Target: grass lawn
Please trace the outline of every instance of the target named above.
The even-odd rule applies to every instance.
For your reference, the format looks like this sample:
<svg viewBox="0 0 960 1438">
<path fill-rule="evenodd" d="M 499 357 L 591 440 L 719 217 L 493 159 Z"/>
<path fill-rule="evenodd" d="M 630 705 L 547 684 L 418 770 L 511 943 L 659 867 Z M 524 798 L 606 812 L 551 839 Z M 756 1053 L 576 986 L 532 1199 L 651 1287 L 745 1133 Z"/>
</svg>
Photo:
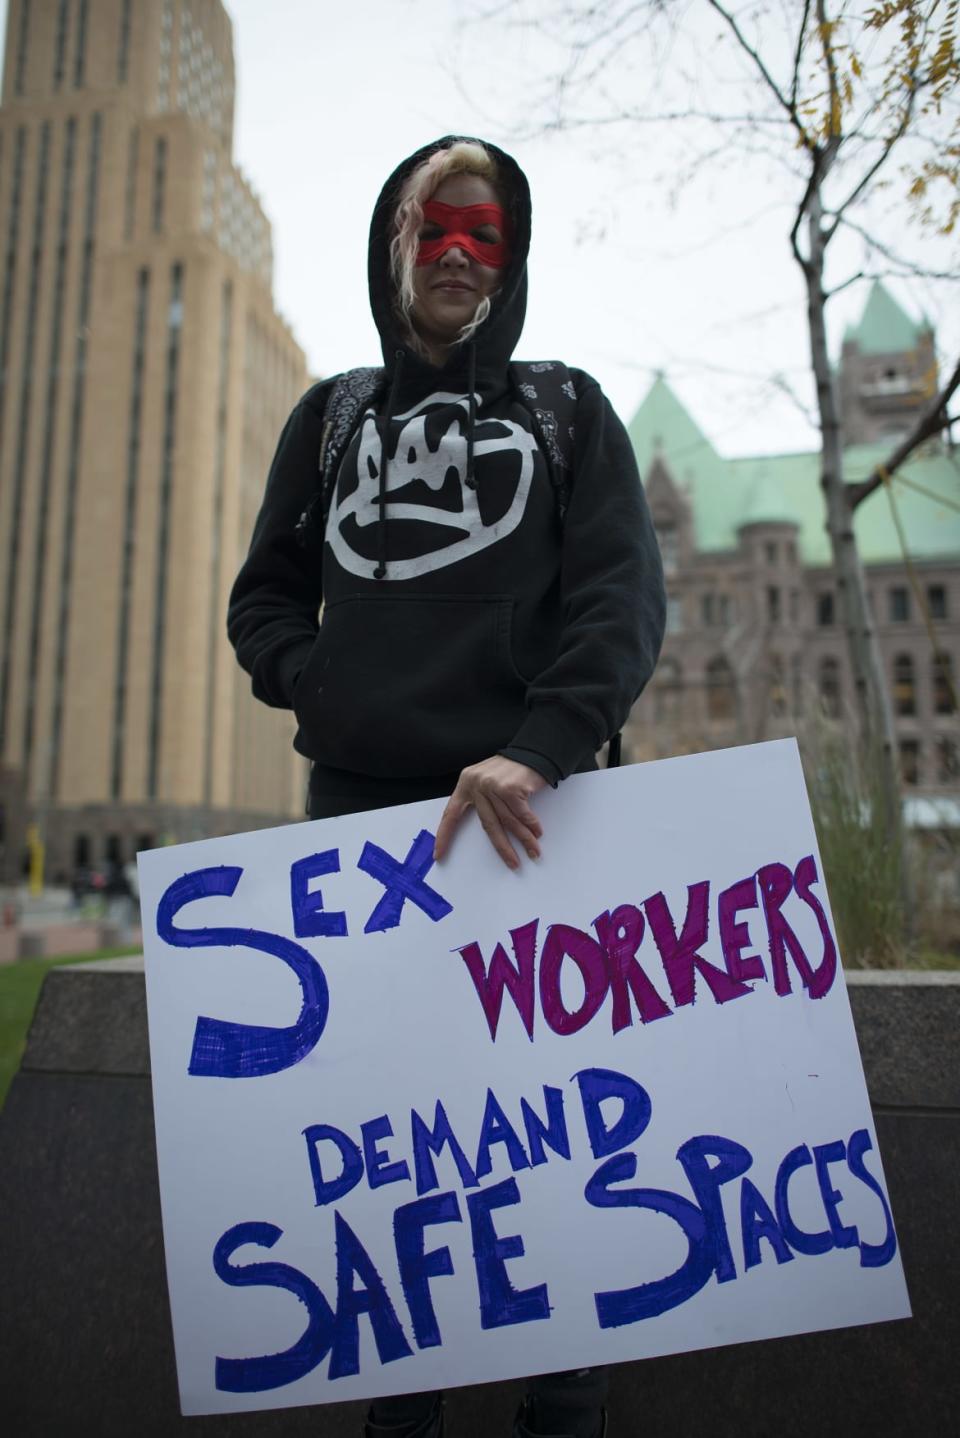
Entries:
<svg viewBox="0 0 960 1438">
<path fill-rule="evenodd" d="M 139 948 L 107 949 L 94 953 L 49 959 L 25 959 L 0 967 L 0 1107 L 2 1107 L 9 1086 L 21 1060 L 27 1034 L 45 975 L 52 966 L 119 957 L 142 952 Z"/>
</svg>

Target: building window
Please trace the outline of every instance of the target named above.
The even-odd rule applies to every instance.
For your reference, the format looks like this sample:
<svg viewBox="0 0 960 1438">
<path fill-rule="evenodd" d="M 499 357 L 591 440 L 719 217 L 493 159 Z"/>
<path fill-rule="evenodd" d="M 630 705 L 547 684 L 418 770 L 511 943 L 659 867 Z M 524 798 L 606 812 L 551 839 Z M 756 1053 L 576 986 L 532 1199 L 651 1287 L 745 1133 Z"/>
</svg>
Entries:
<svg viewBox="0 0 960 1438">
<path fill-rule="evenodd" d="M 127 169 L 125 191 L 125 238 L 128 242 L 133 238 L 136 218 L 136 196 L 139 146 L 139 129 L 135 125 L 130 133 L 128 144 Z"/>
<path fill-rule="evenodd" d="M 212 522 L 213 549 L 208 632 L 206 727 L 204 746 L 204 800 L 207 805 L 213 804 L 213 791 L 217 661 L 220 651 L 221 603 L 221 537 L 223 518 L 228 418 L 231 340 L 233 329 L 233 284 L 228 280 L 223 283 L 220 334 L 216 449 Z"/>
<path fill-rule="evenodd" d="M 54 91 L 59 90 L 63 81 L 65 70 L 68 9 L 68 0 L 59 0 L 55 46 L 55 57 L 53 79 Z"/>
<path fill-rule="evenodd" d="M 720 655 L 708 664 L 706 673 L 708 717 L 712 720 L 727 721 L 736 717 L 736 687 L 734 677 L 728 661 Z"/>
<path fill-rule="evenodd" d="M 716 596 L 711 593 L 701 595 L 701 619 L 704 627 L 712 627 L 717 621 L 717 615 Z"/>
<path fill-rule="evenodd" d="M 841 704 L 840 675 L 838 661 L 833 656 L 826 656 L 820 662 L 818 674 L 818 691 L 823 712 L 829 717 L 836 718 L 840 716 Z"/>
<path fill-rule="evenodd" d="M 895 657 L 893 668 L 893 695 L 896 715 L 914 715 L 916 711 L 916 698 L 913 660 L 908 654 L 901 654 Z"/>
<path fill-rule="evenodd" d="M 90 837 L 82 832 L 74 835 L 73 854 L 74 869 L 81 869 L 89 867 L 91 860 L 91 846 Z"/>
<path fill-rule="evenodd" d="M 67 655 L 72 607 L 73 546 L 78 498 L 79 457 L 81 453 L 87 355 L 103 125 L 101 111 L 91 116 L 89 157 L 84 208 L 84 227 L 74 359 L 74 379 L 70 418 L 70 436 L 67 448 L 69 456 L 64 509 L 61 571 L 59 587 L 52 729 L 49 790 L 53 797 L 59 790 L 63 749 L 61 739 L 64 711 Z"/>
<path fill-rule="evenodd" d="M 735 603 L 731 596 L 724 594 L 718 595 L 718 622 L 720 626 L 726 626 L 730 623 L 734 622 L 736 616 Z"/>
<path fill-rule="evenodd" d="M 960 752 L 956 741 L 952 738 L 945 736 L 940 736 L 937 741 L 938 773 L 938 780 L 942 783 L 956 783 L 960 775 Z"/>
<path fill-rule="evenodd" d="M 147 794 L 152 801 L 157 798 L 160 785 L 161 724 L 164 689 L 164 671 L 170 535 L 172 518 L 173 474 L 176 439 L 177 406 L 183 309 L 184 266 L 177 262 L 171 268 L 171 284 L 168 314 L 163 434 L 158 514 L 153 651 L 148 749 Z"/>
<path fill-rule="evenodd" d="M 778 655 L 772 655 L 770 659 L 770 711 L 773 717 L 784 717 L 787 712 L 787 702 L 784 678 L 784 667 L 782 657 Z"/>
<path fill-rule="evenodd" d="M 128 425 L 121 575 L 117 609 L 118 623 L 117 655 L 114 687 L 111 795 L 114 800 L 122 798 L 128 683 L 129 631 L 132 603 L 132 590 L 136 558 L 135 543 L 146 340 L 148 313 L 150 271 L 143 267 L 138 273 L 131 374 L 131 393 Z"/>
<path fill-rule="evenodd" d="M 25 76 L 29 37 L 30 0 L 21 0 L 18 26 L 15 79 L 15 94 L 20 95 L 24 94 Z"/>
<path fill-rule="evenodd" d="M 117 65 L 117 80 L 119 85 L 124 85 L 128 77 L 128 70 L 130 43 L 131 19 L 131 0 L 123 0 L 120 25 Z"/>
<path fill-rule="evenodd" d="M 920 782 L 920 744 L 916 739 L 900 739 L 899 744 L 900 772 L 902 781 L 905 785 L 914 786 Z"/>
<path fill-rule="evenodd" d="M 781 618 L 781 598 L 780 589 L 775 586 L 768 586 L 766 590 L 766 604 L 767 620 L 770 625 L 779 625 Z"/>
<path fill-rule="evenodd" d="M 44 601 L 47 590 L 46 578 L 53 463 L 53 447 L 56 425 L 48 424 L 44 428 L 39 476 L 36 535 L 32 569 L 33 598 L 30 625 L 24 730 L 24 771 L 30 773 L 37 730 L 36 717 Z M 73 200 L 77 121 L 73 116 L 66 120 L 60 197 L 47 378 L 44 404 L 46 415 L 58 414 L 68 244 Z"/>
<path fill-rule="evenodd" d="M 678 560 L 678 535 L 675 525 L 669 521 L 664 521 L 656 526 L 656 532 L 663 566 L 665 573 L 672 573 L 676 571 Z"/>
<path fill-rule="evenodd" d="M 928 586 L 927 593 L 927 601 L 930 618 L 934 620 L 946 620 L 948 616 L 947 593 L 944 585 L 938 584 Z"/>
<path fill-rule="evenodd" d="M 904 586 L 894 586 L 888 592 L 888 612 L 890 622 L 908 622 L 910 617 L 909 590 Z"/>
<path fill-rule="evenodd" d="M 938 715 L 953 714 L 956 710 L 956 691 L 954 681 L 951 655 L 941 652 L 934 657 L 933 668 L 934 711 Z"/>
<path fill-rule="evenodd" d="M 681 714 L 683 685 L 682 669 L 678 661 L 669 657 L 661 660 L 656 672 L 656 682 L 654 688 L 654 712 L 656 722 L 670 722 L 678 720 Z"/>
<path fill-rule="evenodd" d="M 211 149 L 204 152 L 204 160 L 203 185 L 201 211 L 201 228 L 205 231 L 212 230 L 214 222 L 215 200 L 217 173 L 217 153 Z"/>
<path fill-rule="evenodd" d="M 793 711 L 795 715 L 802 715 L 804 707 L 804 689 L 803 658 L 802 654 L 794 654 L 791 659 L 791 687 Z"/>
<path fill-rule="evenodd" d="M 77 40 L 76 45 L 74 71 L 74 88 L 81 88 L 85 81 L 85 67 L 88 6 L 87 0 L 78 0 Z"/>
<path fill-rule="evenodd" d="M 30 424 L 33 396 L 33 372 L 37 343 L 38 317 L 41 289 L 41 265 L 44 249 L 49 171 L 51 121 L 44 121 L 41 130 L 38 173 L 34 209 L 30 268 L 27 289 L 19 397 L 12 477 L 9 533 L 10 537 L 5 580 L 6 609 L 2 666 L 0 670 L 0 748 L 5 743 L 11 682 L 10 668 L 14 641 L 23 522 L 22 517 L 26 495 L 26 477 Z"/>
<path fill-rule="evenodd" d="M 154 150 L 152 225 L 154 233 L 162 233 L 164 223 L 167 155 L 167 140 L 162 136 L 156 138 Z"/>
<path fill-rule="evenodd" d="M 777 562 L 778 554 L 778 545 L 774 542 L 766 542 L 764 547 L 765 551 L 765 558 L 767 563 L 772 565 Z"/>
<path fill-rule="evenodd" d="M 835 623 L 835 597 L 831 591 L 818 593 L 816 602 L 817 624 L 821 627 L 829 627 Z"/>
<path fill-rule="evenodd" d="M 106 839 L 105 857 L 108 864 L 112 866 L 120 866 L 123 862 L 123 850 L 122 837 L 116 833 L 109 833 Z"/>
<path fill-rule="evenodd" d="M 676 634 L 682 632 L 683 626 L 683 602 L 679 596 L 668 596 L 666 602 L 666 634 Z"/>
</svg>

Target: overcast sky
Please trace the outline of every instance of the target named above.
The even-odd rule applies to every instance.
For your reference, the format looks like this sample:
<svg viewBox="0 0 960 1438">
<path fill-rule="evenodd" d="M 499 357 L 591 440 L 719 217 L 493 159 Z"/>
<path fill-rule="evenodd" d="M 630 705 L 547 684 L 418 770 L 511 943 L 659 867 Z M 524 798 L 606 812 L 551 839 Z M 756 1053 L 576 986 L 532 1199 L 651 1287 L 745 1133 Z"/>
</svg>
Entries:
<svg viewBox="0 0 960 1438">
<path fill-rule="evenodd" d="M 528 317 L 517 357 L 562 359 L 596 374 L 627 421 L 661 368 L 698 422 L 724 454 L 776 452 L 813 447 L 817 435 L 795 405 L 770 387 L 770 375 L 782 372 L 808 406 L 812 406 L 802 282 L 786 241 L 798 194 L 795 181 L 761 156 L 725 166 L 719 157 L 688 181 L 674 163 L 676 127 L 609 127 L 537 136 L 538 100 L 559 53 L 540 29 L 517 23 L 517 7 L 494 0 L 271 0 L 227 0 L 233 24 L 237 74 L 235 159 L 254 186 L 273 226 L 276 300 L 318 375 L 380 359 L 366 294 L 366 234 L 372 203 L 397 160 L 434 137 L 457 130 L 486 136 L 513 152 L 528 174 L 535 203 Z M 640 99 L 662 89 L 662 104 L 675 98 L 668 81 L 693 69 L 692 52 L 672 51 L 653 57 L 638 47 L 623 52 L 615 79 L 622 96 Z M 924 309 L 937 325 L 942 362 L 960 347 L 960 306 L 932 281 L 890 281 L 890 289 L 915 317 Z M 681 5 L 698 43 L 699 85 L 711 83 L 718 23 L 700 0 Z M 944 249 L 914 234 L 888 195 L 885 233 L 942 268 Z M 835 354 L 846 323 L 860 313 L 868 288 L 860 283 L 831 304 L 830 329 Z M 860 242 L 851 240 L 837 256 L 832 283 L 860 267 Z M 518 17 L 557 10 L 529 0 Z M 600 86 L 580 101 L 603 113 Z M 706 127 L 695 139 L 702 148 L 715 141 Z"/>
</svg>

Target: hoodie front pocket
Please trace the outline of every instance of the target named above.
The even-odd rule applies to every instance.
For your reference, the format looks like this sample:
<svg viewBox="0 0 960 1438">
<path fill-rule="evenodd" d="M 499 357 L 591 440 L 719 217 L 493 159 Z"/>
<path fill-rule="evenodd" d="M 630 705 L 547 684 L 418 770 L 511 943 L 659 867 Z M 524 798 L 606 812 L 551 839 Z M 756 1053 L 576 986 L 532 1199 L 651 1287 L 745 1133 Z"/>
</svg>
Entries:
<svg viewBox="0 0 960 1438">
<path fill-rule="evenodd" d="M 300 730 L 296 741 L 299 751 L 330 766 L 377 775 L 415 776 L 446 773 L 491 755 L 508 743 L 524 715 L 525 685 L 513 662 L 510 649 L 512 596 L 424 596 L 356 597 L 326 606 L 317 642 L 293 694 Z"/>
</svg>

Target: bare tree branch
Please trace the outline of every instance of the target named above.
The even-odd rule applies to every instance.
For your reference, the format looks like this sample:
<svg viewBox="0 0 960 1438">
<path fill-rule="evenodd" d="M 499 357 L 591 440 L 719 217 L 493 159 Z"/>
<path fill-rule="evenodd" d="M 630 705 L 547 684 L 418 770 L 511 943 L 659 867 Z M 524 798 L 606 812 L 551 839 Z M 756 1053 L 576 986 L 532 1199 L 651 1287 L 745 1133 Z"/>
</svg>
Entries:
<svg viewBox="0 0 960 1438">
<path fill-rule="evenodd" d="M 797 209 L 795 220 L 789 236 L 791 247 L 795 258 L 802 271 L 806 274 L 810 262 L 801 252 L 798 240 L 799 230 L 807 213 L 808 207 L 821 182 L 821 167 L 822 155 L 818 149 L 810 150 L 811 165 L 806 187 L 803 196 Z"/>
<path fill-rule="evenodd" d="M 802 58 L 810 7 L 810 0 L 804 0 L 803 12 L 798 33 L 794 57 L 791 90 L 791 105 L 795 111 L 799 86 L 800 68 Z"/>
<path fill-rule="evenodd" d="M 833 137 L 839 133 L 839 121 L 841 106 L 836 64 L 831 38 L 831 24 L 826 15 L 824 0 L 817 0 L 817 13 L 819 36 L 828 78 L 828 90 L 830 106 L 829 137 Z"/>
<path fill-rule="evenodd" d="M 780 105 L 786 112 L 802 143 L 808 147 L 810 143 L 805 128 L 800 120 L 796 106 L 791 99 L 784 95 L 771 75 L 759 54 L 748 42 L 739 27 L 734 17 L 716 0 L 708 0 L 709 5 L 721 16 L 733 33 L 739 45 L 752 61 L 763 80 Z"/>
<path fill-rule="evenodd" d="M 818 416 L 804 404 L 783 372 L 777 372 L 770 377 L 770 382 L 772 386 L 788 398 L 814 431 L 818 426 Z"/>
<path fill-rule="evenodd" d="M 842 291 L 865 277 L 864 271 L 859 271 L 829 291 L 826 291 L 824 297 L 827 300 L 842 292 Z"/>
<path fill-rule="evenodd" d="M 827 229 L 825 242 L 829 243 L 836 231 L 847 209 L 853 204 L 872 182 L 886 161 L 897 142 L 901 139 L 908 129 L 912 115 L 916 91 L 911 89 L 898 128 L 884 143 L 884 148 L 874 164 L 870 166 L 844 201 L 837 207 L 827 212 L 833 216 L 833 222 Z"/>
<path fill-rule="evenodd" d="M 750 114 L 730 114 L 692 109 L 654 113 L 621 109 L 615 114 L 585 115 L 575 117 L 561 116 L 554 120 L 538 125 L 535 132 L 539 134 L 545 130 L 564 131 L 576 128 L 590 127 L 597 128 L 622 124 L 639 125 L 651 125 L 692 121 L 705 121 L 715 124 L 779 127 L 788 125 L 789 121 L 779 116 L 766 116 Z"/>
<path fill-rule="evenodd" d="M 885 482 L 925 440 L 942 431 L 948 424 L 947 405 L 960 384 L 960 361 L 958 361 L 948 381 L 923 411 L 911 431 L 892 452 L 885 462 L 875 468 L 868 478 L 848 488 L 848 500 L 851 512 Z"/>
<path fill-rule="evenodd" d="M 893 273 L 897 278 L 910 277 L 956 281 L 960 276 L 957 270 L 949 271 L 940 271 L 930 270 L 906 260 L 894 252 L 848 216 L 841 216 L 842 225 L 859 235 L 864 241 L 870 250 L 875 251 L 890 263 L 900 268 Z"/>
</svg>

